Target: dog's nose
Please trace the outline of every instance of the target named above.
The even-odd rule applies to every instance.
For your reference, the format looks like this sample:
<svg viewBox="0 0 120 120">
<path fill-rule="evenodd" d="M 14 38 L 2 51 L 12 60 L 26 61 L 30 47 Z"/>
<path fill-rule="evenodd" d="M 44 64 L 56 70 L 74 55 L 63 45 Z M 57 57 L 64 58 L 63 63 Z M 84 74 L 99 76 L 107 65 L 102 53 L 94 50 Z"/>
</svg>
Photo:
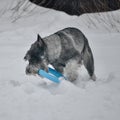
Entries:
<svg viewBox="0 0 120 120">
<path fill-rule="evenodd" d="M 32 73 L 32 69 L 31 66 L 27 65 L 26 69 L 26 73 L 27 75 Z"/>
<path fill-rule="evenodd" d="M 31 74 L 31 73 L 30 69 L 26 68 L 26 72 L 27 76 L 29 74 Z"/>
</svg>

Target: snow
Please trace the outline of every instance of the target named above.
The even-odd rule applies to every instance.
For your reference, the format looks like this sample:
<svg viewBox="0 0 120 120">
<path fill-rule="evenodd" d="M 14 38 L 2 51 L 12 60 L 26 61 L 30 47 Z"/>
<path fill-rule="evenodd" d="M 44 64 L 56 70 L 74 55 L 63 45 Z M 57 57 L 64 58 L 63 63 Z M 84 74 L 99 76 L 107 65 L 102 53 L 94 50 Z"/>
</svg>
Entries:
<svg viewBox="0 0 120 120">
<path fill-rule="evenodd" d="M 98 14 L 83 15 L 79 17 L 74 16 L 70 16 L 64 13 L 52 10 L 39 7 L 35 7 L 35 5 L 31 5 L 21 16 L 17 21 L 13 20 L 18 17 L 16 12 L 11 18 L 13 12 L 10 8 L 1 15 L 0 19 L 0 120 L 74 120 L 119 120 L 120 118 L 120 56 L 119 52 L 120 50 L 120 23 L 119 18 L 120 14 L 120 10 L 114 12 Z M 60 84 L 56 84 L 51 82 L 46 79 L 42 79 L 37 76 L 26 76 L 25 72 L 25 68 L 27 63 L 23 60 L 24 55 L 29 48 L 31 44 L 35 41 L 38 33 L 43 37 L 53 33 L 68 26 L 71 27 L 76 27 L 80 29 L 85 34 L 88 39 L 94 55 L 95 63 L 95 70 L 97 78 L 96 82 L 91 81 L 84 67 L 79 70 L 79 75 L 78 79 L 73 83 L 68 81 L 62 80 Z M 0 11 L 5 9 L 4 5 L 9 6 L 10 1 L 15 4 L 15 0 L 0 0 Z M 34 7 L 35 9 L 30 12 Z M 18 12 L 21 13 L 22 9 Z"/>
</svg>

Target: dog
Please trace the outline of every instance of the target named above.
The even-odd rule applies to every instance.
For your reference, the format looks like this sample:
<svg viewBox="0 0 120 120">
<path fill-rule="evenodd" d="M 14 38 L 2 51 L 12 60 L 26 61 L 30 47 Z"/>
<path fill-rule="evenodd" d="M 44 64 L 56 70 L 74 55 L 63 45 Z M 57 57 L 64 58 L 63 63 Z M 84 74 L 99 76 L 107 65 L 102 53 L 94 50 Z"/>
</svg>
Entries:
<svg viewBox="0 0 120 120">
<path fill-rule="evenodd" d="M 73 81 L 77 79 L 78 75 L 77 71 L 79 67 L 83 64 L 84 64 L 85 68 L 86 68 L 91 79 L 95 81 L 96 79 L 96 77 L 94 73 L 94 61 L 92 52 L 87 39 L 81 31 L 76 28 L 74 28 L 68 27 L 53 34 L 49 36 L 43 38 L 42 39 L 38 33 L 37 37 L 37 41 L 36 41 L 32 44 L 30 48 L 27 52 L 24 58 L 25 60 L 29 62 L 29 63 L 26 68 L 26 74 L 30 74 L 35 75 L 37 74 L 39 69 L 44 69 L 42 70 L 48 71 L 48 64 L 51 64 L 56 70 L 64 75 L 68 80 Z"/>
</svg>

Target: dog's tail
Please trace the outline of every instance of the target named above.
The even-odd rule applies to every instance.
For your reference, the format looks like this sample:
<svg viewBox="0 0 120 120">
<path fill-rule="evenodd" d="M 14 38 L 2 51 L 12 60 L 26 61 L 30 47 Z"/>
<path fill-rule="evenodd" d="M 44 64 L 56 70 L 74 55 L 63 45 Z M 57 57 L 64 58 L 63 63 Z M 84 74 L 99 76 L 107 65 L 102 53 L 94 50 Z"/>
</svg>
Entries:
<svg viewBox="0 0 120 120">
<path fill-rule="evenodd" d="M 92 80 L 93 79 L 95 82 L 96 78 L 96 77 L 94 73 L 94 61 L 92 52 L 90 46 L 89 48 L 89 44 L 87 40 L 85 40 L 84 48 L 82 54 L 83 63 L 89 74 Z"/>
</svg>

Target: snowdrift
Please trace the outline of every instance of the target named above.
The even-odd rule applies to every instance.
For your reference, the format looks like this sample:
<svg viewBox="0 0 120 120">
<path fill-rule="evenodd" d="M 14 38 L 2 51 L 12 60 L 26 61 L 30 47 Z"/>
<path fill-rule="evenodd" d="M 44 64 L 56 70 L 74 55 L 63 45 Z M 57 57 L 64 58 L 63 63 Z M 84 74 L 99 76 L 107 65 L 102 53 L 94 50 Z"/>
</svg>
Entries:
<svg viewBox="0 0 120 120">
<path fill-rule="evenodd" d="M 35 6 L 31 5 L 23 14 L 19 14 L 24 10 L 22 9 L 12 15 L 13 11 L 9 9 L 2 14 L 0 18 L 0 120 L 74 120 L 116 120 L 120 119 L 120 63 L 119 65 L 120 57 L 119 53 L 120 49 L 120 33 L 118 32 L 120 29 L 120 20 L 119 22 L 120 10 L 112 13 L 96 14 L 84 15 L 80 17 L 72 16 L 72 17 L 64 13 L 51 10 L 43 8 L 37 7 L 33 10 Z M 63 80 L 60 84 L 56 84 L 51 82 L 46 79 L 42 79 L 37 76 L 25 76 L 25 67 L 27 63 L 24 62 L 23 58 L 30 45 L 35 41 L 38 33 L 43 37 L 53 33 L 68 26 L 71 27 L 76 27 L 81 30 L 85 34 L 88 39 L 94 55 L 95 61 L 95 69 L 97 77 L 97 82 L 90 81 L 84 66 L 79 71 L 79 76 L 77 80 L 73 83 Z M 2 11 L 4 9 L 3 4 L 8 3 L 13 0 L 0 0 L 0 7 Z M 15 19 L 19 16 L 19 19 Z"/>
</svg>

